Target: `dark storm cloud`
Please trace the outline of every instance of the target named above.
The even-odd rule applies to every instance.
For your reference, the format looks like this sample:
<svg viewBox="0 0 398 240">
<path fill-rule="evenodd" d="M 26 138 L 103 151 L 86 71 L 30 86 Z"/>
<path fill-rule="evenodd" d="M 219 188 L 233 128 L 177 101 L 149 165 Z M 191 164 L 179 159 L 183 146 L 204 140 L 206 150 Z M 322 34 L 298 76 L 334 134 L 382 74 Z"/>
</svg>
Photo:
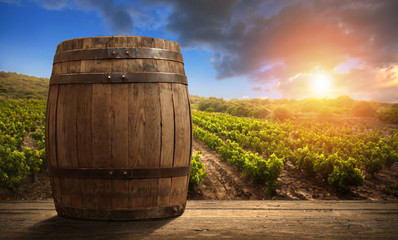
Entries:
<svg viewBox="0 0 398 240">
<path fill-rule="evenodd" d="M 255 73 L 270 61 L 281 60 L 289 64 L 294 63 L 294 67 L 301 69 L 310 63 L 297 64 L 300 58 L 321 59 L 325 65 L 333 65 L 342 60 L 345 55 L 364 58 L 373 64 L 382 65 L 397 61 L 398 39 L 398 29 L 395 25 L 398 21 L 398 1 L 302 1 L 282 7 L 279 12 L 269 17 L 264 17 L 267 5 L 278 4 L 259 1 L 196 1 L 193 5 L 190 1 L 177 0 L 171 1 L 175 12 L 170 16 L 166 29 L 177 33 L 183 46 L 192 47 L 204 44 L 210 45 L 216 53 L 214 57 L 214 62 L 220 78 Z M 328 59 L 321 58 L 328 55 Z"/>
</svg>

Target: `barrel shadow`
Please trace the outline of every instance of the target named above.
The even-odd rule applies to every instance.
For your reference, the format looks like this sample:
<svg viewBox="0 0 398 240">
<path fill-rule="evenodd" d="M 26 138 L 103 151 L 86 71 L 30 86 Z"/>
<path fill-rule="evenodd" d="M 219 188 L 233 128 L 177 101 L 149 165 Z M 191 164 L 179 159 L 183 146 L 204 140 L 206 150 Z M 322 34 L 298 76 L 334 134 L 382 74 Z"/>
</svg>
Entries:
<svg viewBox="0 0 398 240">
<path fill-rule="evenodd" d="M 39 239 L 43 240 L 48 239 L 113 239 L 137 239 L 150 238 L 151 233 L 159 229 L 162 229 L 163 226 L 171 222 L 174 218 L 160 220 L 144 221 L 95 221 L 77 220 L 64 218 L 57 216 L 52 217 L 37 223 L 30 227 L 20 235 L 19 239 Z"/>
</svg>

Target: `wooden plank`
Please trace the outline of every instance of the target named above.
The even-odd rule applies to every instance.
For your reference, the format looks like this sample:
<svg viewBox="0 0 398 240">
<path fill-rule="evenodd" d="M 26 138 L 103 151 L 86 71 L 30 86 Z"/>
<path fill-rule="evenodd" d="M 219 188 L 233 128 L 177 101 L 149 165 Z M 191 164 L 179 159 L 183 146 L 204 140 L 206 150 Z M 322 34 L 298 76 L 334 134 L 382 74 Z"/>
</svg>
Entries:
<svg viewBox="0 0 398 240">
<path fill-rule="evenodd" d="M 65 104 L 66 104 L 64 109 L 65 113 L 63 117 L 65 118 L 65 131 L 66 141 L 64 147 L 66 148 L 66 152 L 65 167 L 70 168 L 78 168 L 77 142 L 77 115 L 76 108 L 78 100 L 77 90 L 80 86 L 70 84 L 72 85 L 65 85 Z M 70 190 L 70 202 L 71 206 L 80 207 L 81 203 L 81 192 L 80 185 L 78 179 L 69 176 L 66 180 Z"/>
<path fill-rule="evenodd" d="M 76 90 L 78 97 L 78 101 L 76 109 L 77 113 L 77 144 L 78 166 L 80 168 L 93 168 L 92 149 L 92 90 L 93 84 L 80 84 Z"/>
<path fill-rule="evenodd" d="M 77 146 L 78 164 L 78 168 L 93 168 L 92 147 L 92 84 L 80 84 L 76 90 L 78 97 L 78 101 L 76 109 L 77 115 Z M 92 179 L 80 179 L 81 199 L 81 207 L 85 208 L 89 208 L 93 205 L 91 203 L 93 198 Z"/>
<path fill-rule="evenodd" d="M 171 207 L 173 205 L 184 204 L 187 200 L 187 177 L 183 176 L 181 177 L 174 177 L 172 178 L 171 187 L 170 194 L 169 192 L 170 198 L 170 203 Z"/>
<path fill-rule="evenodd" d="M 160 152 L 161 148 L 160 143 L 161 139 L 160 132 L 160 110 L 159 87 L 157 84 L 151 84 L 133 84 L 129 85 L 129 160 L 130 158 L 129 167 L 132 168 L 154 168 L 159 167 L 160 159 Z M 157 191 L 159 183 L 158 179 L 149 179 L 147 182 L 139 179 L 133 179 L 129 181 L 129 207 L 140 207 L 140 204 L 144 204 L 146 207 L 148 202 L 155 206 L 158 198 L 154 191 L 148 189 L 149 196 L 146 192 L 141 194 L 147 196 L 147 203 L 141 201 L 137 196 L 136 192 L 146 188 L 148 184 Z"/>
<path fill-rule="evenodd" d="M 111 88 L 112 88 L 112 125 L 112 162 L 111 168 L 128 168 L 129 155 L 128 146 L 129 135 L 128 128 L 129 123 L 128 120 L 128 97 L 129 91 L 128 84 L 113 84 Z M 112 179 L 112 209 L 126 209 L 128 204 L 128 180 L 124 179 Z"/>
<path fill-rule="evenodd" d="M 145 167 L 152 168 L 159 168 L 161 159 L 161 116 L 160 93 L 159 84 L 152 84 L 148 83 L 150 84 L 145 84 L 145 119 L 146 119 L 144 143 L 146 147 L 146 154 L 147 158 L 146 160 Z M 147 179 L 140 182 L 141 189 L 142 193 L 141 194 L 146 200 L 143 207 L 157 207 L 159 186 L 159 179 Z"/>
<path fill-rule="evenodd" d="M 141 168 L 145 166 L 145 155 L 144 151 L 145 145 L 144 146 L 145 128 L 145 98 L 143 84 L 129 84 L 129 107 L 128 111 L 129 119 L 128 117 L 129 125 L 129 130 L 128 128 L 129 136 L 128 142 L 129 144 L 129 168 Z"/>
<path fill-rule="evenodd" d="M 111 123 L 111 89 L 109 84 L 93 84 L 92 105 L 92 145 L 93 167 L 96 168 L 109 168 L 111 165 Z"/>
<path fill-rule="evenodd" d="M 129 155 L 130 163 L 129 167 L 134 168 L 144 168 L 159 167 L 160 151 L 160 107 L 158 93 L 158 86 L 154 84 L 130 84 L 129 87 Z"/>
<path fill-rule="evenodd" d="M 173 166 L 184 166 L 188 165 L 189 159 L 191 133 L 190 130 L 190 118 L 188 102 L 186 91 L 186 86 L 179 84 L 173 84 L 173 96 L 175 119 L 175 140 L 174 161 Z"/>
<path fill-rule="evenodd" d="M 189 104 L 189 100 L 187 97 L 187 88 L 185 85 L 175 84 L 173 86 L 173 101 L 174 105 L 175 125 L 175 140 L 174 159 L 173 166 L 186 166 L 189 164 L 191 151 L 191 147 L 190 143 L 191 139 L 190 119 Z M 176 177 L 172 179 L 171 192 L 170 204 L 181 204 L 185 203 L 187 194 L 187 188 L 189 177 Z"/>
<path fill-rule="evenodd" d="M 81 221 L 57 217 L 53 206 L 50 201 L 0 201 L 0 234 L 3 239 L 125 239 L 176 239 L 176 235 L 180 239 L 308 239 L 395 239 L 398 234 L 398 201 L 270 201 L 188 201 L 185 213 L 181 217 L 164 220 L 137 222 Z"/>
<path fill-rule="evenodd" d="M 159 86 L 160 93 L 161 117 L 161 152 L 160 167 L 173 167 L 174 149 L 174 113 L 172 89 L 172 85 L 169 83 L 160 83 Z M 159 181 L 158 202 L 158 206 L 169 206 L 170 202 L 170 194 L 171 190 L 172 178 L 160 178 Z"/>
<path fill-rule="evenodd" d="M 83 49 L 100 48 L 106 48 L 109 41 L 111 41 L 112 37 L 92 37 L 88 38 L 84 38 L 83 40 L 82 47 Z"/>
<path fill-rule="evenodd" d="M 93 84 L 92 107 L 92 146 L 93 168 L 108 168 L 112 165 L 111 160 L 112 155 L 111 150 L 112 137 L 111 132 L 111 89 L 109 84 Z M 94 201 L 95 202 L 94 206 L 99 209 L 103 208 L 107 209 L 111 207 L 111 203 L 112 201 L 110 195 L 112 185 L 110 179 L 99 179 L 94 181 L 95 183 L 94 190 L 96 194 Z"/>
<path fill-rule="evenodd" d="M 46 148 L 48 158 L 47 161 L 49 167 L 54 166 L 58 166 L 57 157 L 57 141 L 56 137 L 57 123 L 58 87 L 57 85 L 51 85 L 49 89 L 48 101 L 47 116 L 47 123 L 48 128 L 46 129 L 47 139 L 46 138 L 47 150 Z M 52 188 L 53 198 L 54 196 L 55 201 L 60 202 L 61 200 L 60 185 L 58 178 L 50 177 L 51 184 Z"/>
<path fill-rule="evenodd" d="M 143 139 L 145 148 L 144 147 L 143 151 L 146 157 L 146 161 L 144 163 L 144 167 L 151 168 L 155 168 L 159 167 L 160 161 L 160 152 L 161 148 L 160 144 L 161 140 L 160 127 L 161 122 L 160 109 L 159 84 L 153 84 L 149 83 L 147 84 L 143 84 L 144 88 L 145 104 L 145 135 Z"/>
<path fill-rule="evenodd" d="M 68 160 L 68 151 L 67 145 L 68 147 L 67 139 L 68 137 L 67 120 L 68 92 L 67 85 L 58 86 L 58 93 L 57 118 L 56 116 L 57 122 L 56 140 L 57 146 L 57 155 L 58 167 L 65 168 L 69 167 Z M 61 203 L 67 205 L 71 205 L 70 193 L 70 189 L 69 182 L 68 178 L 60 177 L 54 180 L 59 181 L 60 187 Z"/>
</svg>

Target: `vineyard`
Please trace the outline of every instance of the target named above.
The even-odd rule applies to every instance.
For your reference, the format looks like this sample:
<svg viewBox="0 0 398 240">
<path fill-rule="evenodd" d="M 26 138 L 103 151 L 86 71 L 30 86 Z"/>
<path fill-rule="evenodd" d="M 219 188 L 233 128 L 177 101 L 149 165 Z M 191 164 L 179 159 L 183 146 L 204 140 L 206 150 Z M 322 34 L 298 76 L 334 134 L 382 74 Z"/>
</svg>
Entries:
<svg viewBox="0 0 398 240">
<path fill-rule="evenodd" d="M 288 164 L 292 165 L 306 176 L 321 179 L 335 190 L 341 192 L 345 192 L 364 183 L 365 175 L 377 176 L 384 169 L 390 168 L 398 159 L 398 134 L 396 130 L 380 129 L 362 125 L 352 126 L 345 124 L 336 126 L 328 122 L 292 121 L 279 122 L 243 117 L 238 117 L 223 113 L 213 113 L 198 111 L 193 111 L 193 133 L 195 138 L 203 142 L 208 148 L 216 151 L 223 160 L 236 166 L 244 177 L 252 180 L 260 186 L 265 186 L 270 196 L 274 195 L 278 187 L 278 179 Z M 0 155 L 1 159 L 0 168 L 1 188 L 11 189 L 17 189 L 22 180 L 28 178 L 34 179 L 35 175 L 42 169 L 46 169 L 44 129 L 46 104 L 46 100 L 18 100 L 0 102 Z M 200 185 L 207 175 L 205 166 L 200 159 L 201 152 L 197 152 L 192 158 L 192 170 L 189 184 L 191 191 Z M 395 189 L 397 184 L 390 186 Z"/>
<path fill-rule="evenodd" d="M 11 189 L 17 187 L 24 178 L 28 176 L 32 178 L 36 175 L 45 162 L 45 141 L 44 137 L 45 127 L 45 117 L 46 101 L 42 100 L 23 100 L 21 101 L 8 101 L 0 102 L 0 162 L 0 177 L 1 187 Z M 24 141 L 28 136 L 36 141 L 36 149 L 30 147 L 24 146 Z"/>
<path fill-rule="evenodd" d="M 45 122 L 46 100 L 21 100 L 19 101 L 8 101 L 0 102 L 0 178 L 1 188 L 6 188 L 12 190 L 18 188 L 22 180 L 27 177 L 34 179 L 35 175 L 43 168 L 46 168 L 45 137 Z M 192 159 L 192 168 L 189 186 L 192 189 L 199 185 L 205 176 L 204 166 L 200 161 L 200 153 L 197 153 Z M 28 138 L 34 139 L 34 146 L 25 146 Z"/>
<path fill-rule="evenodd" d="M 329 123 L 297 122 L 288 121 L 283 123 L 265 121 L 249 118 L 236 117 L 228 114 L 193 111 L 194 136 L 204 142 L 209 148 L 217 151 L 223 159 L 236 165 L 247 176 L 251 177 L 257 182 L 267 184 L 267 189 L 272 194 L 275 190 L 277 180 L 283 169 L 285 162 L 289 161 L 299 170 L 310 176 L 319 176 L 338 191 L 349 191 L 352 187 L 362 185 L 364 181 L 364 172 L 374 175 L 379 173 L 382 169 L 391 167 L 398 159 L 398 133 L 394 131 L 381 131 L 361 126 L 354 128 L 347 125 L 336 127 Z"/>
</svg>

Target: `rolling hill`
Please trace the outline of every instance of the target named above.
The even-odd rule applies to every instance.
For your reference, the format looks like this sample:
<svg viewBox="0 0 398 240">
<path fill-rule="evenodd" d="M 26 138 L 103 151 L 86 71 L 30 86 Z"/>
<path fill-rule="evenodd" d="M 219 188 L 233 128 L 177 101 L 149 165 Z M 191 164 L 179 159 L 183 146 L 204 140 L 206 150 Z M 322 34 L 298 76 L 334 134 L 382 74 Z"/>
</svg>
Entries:
<svg viewBox="0 0 398 240">
<path fill-rule="evenodd" d="M 48 91 L 49 79 L 47 78 L 39 78 L 32 76 L 25 75 L 12 72 L 8 72 L 0 71 L 0 100 L 15 99 L 46 99 Z"/>
</svg>

